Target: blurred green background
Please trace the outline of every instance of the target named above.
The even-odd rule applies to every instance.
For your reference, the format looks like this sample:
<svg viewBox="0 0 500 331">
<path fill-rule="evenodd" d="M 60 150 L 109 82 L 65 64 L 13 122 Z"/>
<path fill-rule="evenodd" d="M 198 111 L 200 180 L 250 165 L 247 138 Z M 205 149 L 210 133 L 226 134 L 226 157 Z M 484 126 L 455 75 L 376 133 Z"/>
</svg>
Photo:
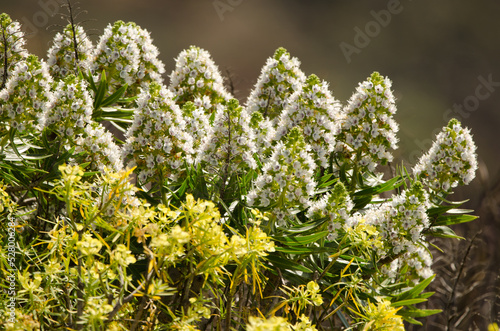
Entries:
<svg viewBox="0 0 500 331">
<path fill-rule="evenodd" d="M 345 103 L 359 83 L 376 70 L 392 79 L 398 107 L 396 118 L 400 125 L 400 149 L 397 153 L 398 160 L 413 165 L 421 153 L 429 148 L 435 133 L 453 116 L 471 129 L 478 148 L 480 167 L 477 177 L 469 187 L 458 189 L 453 199 L 470 198 L 469 207 L 474 208 L 482 219 L 456 230 L 470 239 L 476 233 L 482 230 L 473 244 L 478 258 L 484 261 L 483 269 L 489 272 L 481 281 L 482 290 L 476 289 L 479 296 L 486 290 L 498 295 L 499 253 L 498 238 L 500 234 L 500 146 L 500 0 L 459 1 L 445 0 L 436 1 L 400 0 L 369 1 L 227 0 L 185 0 L 181 1 L 149 0 L 85 0 L 75 4 L 81 12 L 77 19 L 96 43 L 104 28 L 115 20 L 132 21 L 150 31 L 166 68 L 165 83 L 174 66 L 174 59 L 184 49 L 196 45 L 208 50 L 224 75 L 230 78 L 236 90 L 234 95 L 244 103 L 267 58 L 281 45 L 302 61 L 302 70 L 308 75 L 312 73 L 329 82 L 335 97 Z M 44 58 L 54 35 L 65 23 L 66 9 L 57 7 L 63 0 L 0 0 L 0 10 L 22 23 L 28 35 L 27 49 Z M 491 321 L 493 312 L 487 306 L 477 311 Z M 453 257 L 460 263 L 463 254 L 456 251 Z M 457 330 L 465 326 L 463 321 L 456 326 Z M 456 311 L 456 320 L 462 316 Z"/>
</svg>

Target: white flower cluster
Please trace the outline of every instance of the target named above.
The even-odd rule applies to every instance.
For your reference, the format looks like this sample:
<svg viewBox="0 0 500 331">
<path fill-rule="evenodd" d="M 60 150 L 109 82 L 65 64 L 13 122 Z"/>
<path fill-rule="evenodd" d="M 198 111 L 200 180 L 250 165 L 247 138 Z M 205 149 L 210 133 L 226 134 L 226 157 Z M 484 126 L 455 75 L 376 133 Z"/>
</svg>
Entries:
<svg viewBox="0 0 500 331">
<path fill-rule="evenodd" d="M 149 32 L 146 30 L 142 29 L 133 22 L 125 23 L 122 21 L 117 21 L 112 25 L 108 25 L 100 39 L 96 48 L 94 58 L 93 69 L 96 74 L 100 74 L 102 70 L 105 70 L 109 84 L 109 93 L 115 92 L 113 91 L 127 83 L 129 87 L 126 93 L 131 96 L 137 95 L 141 86 L 147 86 L 150 82 L 162 83 L 161 75 L 165 71 L 163 63 L 158 59 L 159 51 L 153 44 Z"/>
<path fill-rule="evenodd" d="M 207 135 L 210 128 L 209 118 L 208 113 L 212 105 L 204 105 L 200 103 L 196 104 L 190 101 L 188 101 L 183 105 L 181 110 L 184 119 L 186 123 L 186 132 L 192 133 L 191 134 L 193 142 L 193 148 L 196 152 L 199 148 Z"/>
<path fill-rule="evenodd" d="M 366 214 L 367 222 L 376 226 L 384 243 L 384 248 L 380 255 L 387 254 L 391 252 L 395 255 L 406 252 L 411 252 L 416 249 L 417 245 L 421 238 L 422 231 L 429 226 L 429 220 L 426 212 L 430 205 L 428 198 L 428 194 L 424 191 L 423 186 L 420 182 L 416 182 L 408 190 L 403 190 L 400 194 L 393 196 L 392 200 L 372 209 Z"/>
<path fill-rule="evenodd" d="M 441 190 L 445 192 L 449 192 L 451 188 L 461 185 L 467 185 L 474 179 L 477 168 L 477 162 L 476 147 L 468 128 L 463 128 L 458 120 L 452 119 L 448 124 L 437 136 L 435 141 L 428 152 L 421 157 L 413 170 L 414 175 L 419 177 L 419 178 L 425 186 L 429 187 L 431 191 L 438 192 Z"/>
<path fill-rule="evenodd" d="M 259 111 L 263 114 L 265 118 L 272 120 L 274 125 L 279 121 L 279 117 L 286 105 L 290 96 L 295 92 L 300 91 L 306 79 L 305 75 L 300 69 L 300 61 L 296 58 L 291 58 L 289 53 L 283 48 L 279 48 L 275 53 L 273 57 L 268 59 L 262 70 L 257 82 L 248 99 L 246 104 L 247 110 L 250 114 L 255 111 Z"/>
<path fill-rule="evenodd" d="M 174 181 L 183 168 L 184 162 L 192 163 L 192 156 L 194 152 L 192 136 L 186 132 L 186 124 L 180 109 L 173 100 L 174 96 L 164 85 L 152 83 L 139 94 L 137 101 L 137 109 L 134 114 L 134 120 L 126 134 L 127 139 L 123 149 L 124 157 L 132 160 L 129 166 L 137 165 L 138 178 L 140 182 L 144 183 L 153 176 L 162 176 L 156 179 L 169 178 Z"/>
<path fill-rule="evenodd" d="M 274 140 L 279 140 L 288 133 L 291 128 L 297 126 L 302 128 L 305 140 L 312 148 L 312 153 L 318 165 L 324 168 L 328 166 L 330 153 L 333 152 L 335 145 L 335 137 L 339 132 L 338 124 L 341 110 L 340 102 L 334 98 L 328 88 L 328 84 L 320 79 L 315 75 L 310 75 L 307 79 L 301 90 L 294 93 L 290 98 L 288 103 L 281 116 Z"/>
<path fill-rule="evenodd" d="M 300 128 L 294 127 L 285 138 L 274 146 L 272 154 L 269 158 L 265 160 L 261 173 L 254 182 L 254 188 L 250 191 L 246 197 L 246 201 L 249 206 L 272 207 L 274 215 L 278 221 L 279 226 L 286 225 L 285 220 L 291 213 L 292 208 L 308 209 L 310 202 L 310 198 L 314 193 L 316 186 L 313 176 L 316 165 L 310 153 L 310 146 L 306 144 Z"/>
<path fill-rule="evenodd" d="M 385 164 L 392 161 L 393 156 L 389 150 L 397 148 L 397 138 L 395 134 L 398 130 L 398 126 L 393 117 L 396 110 L 394 97 L 391 88 L 392 82 L 375 71 L 365 82 L 359 84 L 342 113 L 341 132 L 337 138 L 336 154 L 340 157 L 363 170 L 373 171 L 378 164 Z"/>
<path fill-rule="evenodd" d="M 423 245 L 415 246 L 413 250 L 405 253 L 401 256 L 388 264 L 381 266 L 380 271 L 393 281 L 395 281 L 399 278 L 404 281 L 411 281 L 416 284 L 427 278 L 431 277 L 434 273 L 431 268 L 433 260 L 426 246 L 421 246 Z M 402 270 L 406 270 L 405 274 Z"/>
<path fill-rule="evenodd" d="M 87 89 L 87 83 L 71 74 L 57 82 L 53 91 L 54 101 L 53 107 L 50 112 L 46 112 L 45 126 L 51 131 L 55 132 L 65 140 L 72 140 L 74 136 L 84 134 L 84 127 L 92 122 L 93 102 L 91 97 Z"/>
<path fill-rule="evenodd" d="M 28 56 L 28 53 L 24 47 L 25 43 L 24 34 L 18 21 L 12 21 L 9 15 L 2 13 L 0 15 L 0 29 L 2 37 L 0 40 L 0 88 L 2 88 L 14 67 L 17 63 Z M 6 54 L 7 58 L 4 58 Z"/>
<path fill-rule="evenodd" d="M 253 131 L 250 127 L 250 118 L 243 110 L 236 99 L 232 99 L 227 102 L 227 105 L 220 105 L 217 109 L 214 120 L 213 125 L 209 130 L 207 135 L 198 152 L 197 163 L 206 164 L 209 172 L 229 171 L 229 173 L 239 173 L 247 169 L 254 169 L 258 166 L 253 156 L 256 150 Z"/>
<path fill-rule="evenodd" d="M 307 216 L 312 219 L 318 219 L 328 217 L 329 221 L 327 226 L 329 233 L 327 237 L 329 241 L 335 240 L 338 236 L 338 232 L 349 218 L 354 205 L 345 187 L 341 182 L 337 182 L 333 188 L 332 191 L 326 194 L 320 199 L 312 203 L 307 212 Z"/>
<path fill-rule="evenodd" d="M 41 61 L 34 55 L 29 55 L 26 59 L 17 63 L 7 81 L 5 88 L 0 91 L 0 121 L 11 128 L 16 129 L 20 132 L 40 132 L 43 126 L 43 122 L 45 115 L 52 106 L 54 100 L 50 89 L 52 80 L 45 62 Z"/>
<path fill-rule="evenodd" d="M 78 69 L 82 70 L 86 74 L 91 67 L 92 59 L 92 53 L 94 48 L 92 43 L 84 30 L 81 26 L 68 24 L 63 30 L 62 33 L 57 33 L 53 40 L 53 44 L 48 51 L 47 60 L 50 72 L 56 81 L 61 79 L 72 73 L 74 74 L 78 74 Z M 76 39 L 76 50 L 74 43 Z"/>
<path fill-rule="evenodd" d="M 186 102 L 190 101 L 194 102 L 197 106 L 203 105 L 204 109 L 209 113 L 215 112 L 217 104 L 223 104 L 233 97 L 226 90 L 223 83 L 223 79 L 218 68 L 207 51 L 198 47 L 192 46 L 190 48 L 181 52 L 177 58 L 175 67 L 170 76 L 171 82 L 169 88 L 176 96 L 175 102 L 182 107 Z"/>
<path fill-rule="evenodd" d="M 75 153 L 85 152 L 84 159 L 80 162 L 90 162 L 90 169 L 99 171 L 105 173 L 107 168 L 113 169 L 113 171 L 119 171 L 123 169 L 123 162 L 120 148 L 114 141 L 113 135 L 99 123 L 93 121 L 84 127 L 84 131 L 82 135 L 77 137 L 75 141 Z"/>
<path fill-rule="evenodd" d="M 254 131 L 255 137 L 255 141 L 257 152 L 259 157 L 264 158 L 269 156 L 272 148 L 276 133 L 276 129 L 272 122 L 268 119 L 264 117 L 262 113 L 258 111 L 254 111 L 250 116 L 250 128 Z"/>
</svg>

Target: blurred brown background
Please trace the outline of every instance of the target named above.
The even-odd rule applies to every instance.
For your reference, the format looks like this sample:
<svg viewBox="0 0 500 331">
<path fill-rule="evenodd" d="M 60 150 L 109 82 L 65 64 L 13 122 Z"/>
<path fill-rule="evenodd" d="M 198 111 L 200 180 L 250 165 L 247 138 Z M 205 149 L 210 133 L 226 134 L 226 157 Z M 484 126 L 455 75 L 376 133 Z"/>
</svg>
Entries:
<svg viewBox="0 0 500 331">
<path fill-rule="evenodd" d="M 308 75 L 312 73 L 329 82 L 335 97 L 345 103 L 357 85 L 375 70 L 391 78 L 398 102 L 397 120 L 400 124 L 398 159 L 408 164 L 414 164 L 422 151 L 428 149 L 435 133 L 453 116 L 470 128 L 476 141 L 481 166 L 476 179 L 469 187 L 458 189 L 452 200 L 471 198 L 466 207 L 474 208 L 481 217 L 478 221 L 455 229 L 468 240 L 453 244 L 442 242 L 442 246 L 451 245 L 444 255 L 436 253 L 436 258 L 455 263 L 455 271 L 436 263 L 436 268 L 450 288 L 437 281 L 432 284 L 438 292 L 431 306 L 445 309 L 446 313 L 428 323 L 425 328 L 466 330 L 484 327 L 488 321 L 498 321 L 500 253 L 498 242 L 500 235 L 500 152 L 500 0 L 459 1 L 445 0 L 438 1 L 386 0 L 382 1 L 208 0 L 161 1 L 157 0 L 84 0 L 74 4 L 85 11 L 78 18 L 95 43 L 106 25 L 117 20 L 133 21 L 150 31 L 166 67 L 165 82 L 174 66 L 174 58 L 184 49 L 194 44 L 209 51 L 225 76 L 229 76 L 236 90 L 235 96 L 244 103 L 266 60 L 281 45 L 301 60 L 303 71 Z M 58 7 L 64 0 L 0 0 L 0 11 L 21 22 L 28 35 L 28 50 L 44 58 L 52 38 L 65 22 L 61 15 L 65 10 Z M 472 306 L 470 300 L 478 298 L 478 306 Z M 481 231 L 472 243 L 470 238 Z"/>
</svg>

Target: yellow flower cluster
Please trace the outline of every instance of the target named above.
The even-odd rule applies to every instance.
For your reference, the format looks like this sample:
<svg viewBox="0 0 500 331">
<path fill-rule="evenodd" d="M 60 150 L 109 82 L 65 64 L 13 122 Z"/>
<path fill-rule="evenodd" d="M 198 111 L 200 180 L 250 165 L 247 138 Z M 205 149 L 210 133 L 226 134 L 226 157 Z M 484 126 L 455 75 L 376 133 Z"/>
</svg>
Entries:
<svg viewBox="0 0 500 331">
<path fill-rule="evenodd" d="M 296 324 L 292 325 L 284 318 L 275 316 L 268 318 L 256 317 L 250 316 L 247 326 L 247 331 L 317 331 L 317 329 L 312 323 L 307 316 L 301 314 L 300 320 Z"/>
<path fill-rule="evenodd" d="M 375 226 L 366 223 L 365 219 L 359 219 L 354 222 L 354 224 L 343 226 L 349 238 L 353 245 L 359 247 L 363 251 L 371 250 L 374 248 L 379 248 L 383 247 L 383 243 L 380 238 L 379 233 Z"/>
<path fill-rule="evenodd" d="M 309 305 L 319 306 L 323 304 L 323 299 L 320 293 L 321 290 L 318 284 L 314 281 L 310 281 L 307 285 L 300 285 L 297 287 L 292 287 L 284 286 L 282 290 L 289 298 L 285 299 L 281 304 L 276 307 L 273 311 L 274 312 L 283 307 L 286 314 L 291 310 L 294 312 L 297 317 L 301 315 L 300 313 Z"/>
<path fill-rule="evenodd" d="M 391 302 L 387 300 L 378 298 L 377 304 L 371 303 L 365 308 L 368 321 L 365 325 L 363 330 L 381 330 L 403 331 L 405 330 L 403 322 L 401 316 L 397 315 L 399 308 L 391 307 Z"/>
<path fill-rule="evenodd" d="M 100 322 L 106 320 L 107 314 L 113 310 L 113 307 L 109 304 L 108 304 L 106 298 L 92 297 L 86 302 L 84 314 L 90 323 L 96 322 Z"/>
<path fill-rule="evenodd" d="M 4 212 L 6 210 L 11 213 L 14 209 L 16 204 L 12 201 L 9 195 L 6 191 L 6 187 L 1 181 L 0 183 L 0 213 Z"/>
<path fill-rule="evenodd" d="M 290 325 L 286 319 L 282 317 L 273 316 L 268 319 L 250 316 L 248 322 L 247 327 L 247 331 L 290 331 Z"/>
<path fill-rule="evenodd" d="M 160 205 L 156 213 L 156 223 L 143 224 L 142 228 L 134 232 L 135 236 L 142 235 L 144 239 L 148 233 L 152 238 L 150 244 L 151 249 L 158 259 L 168 264 L 178 263 L 181 259 L 187 261 L 195 262 L 196 272 L 212 278 L 218 282 L 222 280 L 221 275 L 227 275 L 226 265 L 233 263 L 238 264 L 238 269 L 232 281 L 237 285 L 243 278 L 247 283 L 249 274 L 251 274 L 255 290 L 260 278 L 259 271 L 262 264 L 261 259 L 275 250 L 274 243 L 270 237 L 259 228 L 260 222 L 267 218 L 258 211 L 254 211 L 245 235 L 241 235 L 223 223 L 219 211 L 213 202 L 201 200 L 196 201 L 192 195 L 187 195 L 186 199 L 181 208 L 175 209 Z"/>
<path fill-rule="evenodd" d="M 6 331 L 15 331 L 22 330 L 29 331 L 40 330 L 40 322 L 33 318 L 33 313 L 27 314 L 23 313 L 21 309 L 15 309 L 15 322 L 7 322 L 3 325 Z M 5 320 L 7 320 L 8 312 L 6 309 L 4 312 L 5 315 L 1 317 L 3 318 L 5 316 Z"/>
<path fill-rule="evenodd" d="M 89 234 L 84 234 L 82 240 L 78 241 L 76 244 L 77 249 L 84 255 L 86 256 L 90 256 L 98 254 L 102 247 L 102 244 L 100 240 L 93 237 Z"/>
<path fill-rule="evenodd" d="M 317 331 L 317 328 L 312 323 L 307 316 L 303 315 L 300 317 L 300 321 L 293 325 L 292 329 L 295 331 Z"/>
<path fill-rule="evenodd" d="M 176 261 L 184 255 L 184 245 L 188 243 L 191 237 L 189 233 L 183 230 L 179 225 L 175 225 L 171 230 L 170 233 L 162 233 L 152 239 L 150 244 L 154 252 L 165 257 L 166 261 L 172 263 Z"/>
<path fill-rule="evenodd" d="M 115 261 L 120 265 L 125 267 L 131 264 L 136 262 L 136 258 L 132 255 L 130 250 L 123 244 L 118 244 L 116 248 L 112 253 L 112 259 Z"/>
</svg>

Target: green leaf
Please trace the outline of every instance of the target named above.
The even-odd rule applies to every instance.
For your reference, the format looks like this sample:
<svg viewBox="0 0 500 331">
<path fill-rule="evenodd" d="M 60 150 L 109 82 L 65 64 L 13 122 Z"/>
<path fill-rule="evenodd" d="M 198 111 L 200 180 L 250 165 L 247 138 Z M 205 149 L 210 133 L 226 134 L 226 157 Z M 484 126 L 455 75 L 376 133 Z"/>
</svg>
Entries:
<svg viewBox="0 0 500 331">
<path fill-rule="evenodd" d="M 451 215 L 440 215 L 434 223 L 436 225 L 452 225 L 469 222 L 474 220 L 478 218 L 478 216 L 470 215 L 453 214 Z"/>
<path fill-rule="evenodd" d="M 434 279 L 435 275 L 432 275 L 432 276 L 424 280 L 418 284 L 414 287 L 394 297 L 393 301 L 396 302 L 410 299 L 417 298 L 420 293 L 428 286 L 433 279 Z"/>
<path fill-rule="evenodd" d="M 363 208 L 367 205 L 372 201 L 372 196 L 370 195 L 366 196 L 363 196 L 358 198 L 354 198 L 353 200 L 354 204 L 354 210 L 358 210 Z"/>
<path fill-rule="evenodd" d="M 95 225 L 108 231 L 110 231 L 113 235 L 112 235 L 113 237 L 116 232 L 117 233 L 123 234 L 123 232 L 112 226 L 107 222 L 100 217 L 95 217 L 97 218 L 94 218 Z"/>
<path fill-rule="evenodd" d="M 455 233 L 452 229 L 447 226 L 441 225 L 437 226 L 432 227 L 425 233 L 435 237 L 446 238 L 464 239 L 464 238 L 457 235 Z"/>
<path fill-rule="evenodd" d="M 158 203 L 158 201 L 157 201 L 146 192 L 141 190 L 139 191 L 137 191 L 136 194 L 138 197 L 147 201 L 152 205 L 157 205 Z"/>
<path fill-rule="evenodd" d="M 331 248 L 327 247 L 299 247 L 293 246 L 291 247 L 275 247 L 275 250 L 286 254 L 292 254 L 296 255 L 305 254 L 317 254 L 322 253 L 331 252 Z"/>
<path fill-rule="evenodd" d="M 184 196 L 188 187 L 188 185 L 187 181 L 184 181 L 181 185 L 176 192 L 178 196 L 184 198 Z"/>
<path fill-rule="evenodd" d="M 108 86 L 106 78 L 106 73 L 104 69 L 101 74 L 101 80 L 98 87 L 95 95 L 94 104 L 94 110 L 98 110 L 102 105 L 102 101 L 103 99 Z"/>
<path fill-rule="evenodd" d="M 325 175 L 319 180 L 319 183 L 316 189 L 318 189 L 330 187 L 336 182 L 338 181 L 338 178 L 335 178 L 331 180 L 330 179 L 332 175 L 333 174 L 329 173 Z"/>
<path fill-rule="evenodd" d="M 409 307 L 409 308 L 402 310 L 400 310 L 397 314 L 403 317 L 409 317 L 414 318 L 425 317 L 436 314 L 440 313 L 443 311 L 440 309 L 418 309 L 414 307 Z"/>
<path fill-rule="evenodd" d="M 32 154 L 28 155 L 25 155 L 22 157 L 26 160 L 40 160 L 52 157 L 54 155 L 52 154 Z"/>
<path fill-rule="evenodd" d="M 89 68 L 87 75 L 80 71 L 83 76 L 85 77 L 88 82 L 91 89 L 96 93 L 97 93 L 97 86 L 95 84 L 92 74 L 91 70 Z"/>
<path fill-rule="evenodd" d="M 128 87 L 128 86 L 126 83 L 125 85 L 121 87 L 110 96 L 103 100 L 101 106 L 102 107 L 106 107 L 111 105 L 117 102 L 126 91 Z"/>
<path fill-rule="evenodd" d="M 273 237 L 274 240 L 282 243 L 289 246 L 303 246 L 317 241 L 325 237 L 330 232 L 326 231 L 323 231 L 309 235 L 301 236 L 279 236 Z"/>
<path fill-rule="evenodd" d="M 442 206 L 430 208 L 427 211 L 428 216 L 431 217 L 440 215 L 445 213 L 450 210 L 454 208 L 454 206 L 453 206 L 445 205 L 447 206 Z"/>
<path fill-rule="evenodd" d="M 9 145 L 15 153 L 20 159 L 20 160 L 24 162 L 23 156 L 22 156 L 17 147 L 15 142 L 14 141 L 15 137 L 15 133 L 18 131 L 12 127 L 9 132 L 9 139 L 11 143 Z"/>
<path fill-rule="evenodd" d="M 444 251 L 439 247 L 431 242 L 427 242 L 433 247 L 434 247 L 434 248 L 442 253 L 444 253 Z"/>
<path fill-rule="evenodd" d="M 472 212 L 475 210 L 467 209 L 463 209 L 455 208 L 447 211 L 448 214 L 467 214 Z"/>
<path fill-rule="evenodd" d="M 427 299 L 436 293 L 432 291 L 428 292 L 422 293 L 418 296 L 420 297 L 418 298 Z"/>
<path fill-rule="evenodd" d="M 354 197 L 380 194 L 380 193 L 392 190 L 402 185 L 404 181 L 403 181 L 401 176 L 397 176 L 383 183 L 358 191 L 353 194 Z"/>
<path fill-rule="evenodd" d="M 393 302 L 391 305 L 392 307 L 396 307 L 407 306 L 420 303 L 427 301 L 427 299 L 425 298 L 416 298 L 412 299 L 402 300 L 397 302 Z"/>
<path fill-rule="evenodd" d="M 108 122 L 119 131 L 123 132 L 121 133 L 126 133 L 129 126 L 133 121 L 129 121 L 125 122 L 125 120 L 121 120 L 117 121 L 113 119 L 106 118 L 102 118 L 102 117 L 98 120 L 103 121 L 110 121 Z M 115 136 L 114 139 L 119 143 L 123 143 Z"/>
<path fill-rule="evenodd" d="M 274 267 L 287 270 L 293 270 L 300 271 L 308 273 L 312 273 L 313 271 L 306 267 L 300 264 L 289 259 L 285 259 L 280 257 L 275 254 L 271 254 L 266 257 L 266 258 Z"/>
<path fill-rule="evenodd" d="M 323 218 L 312 222 L 304 223 L 298 226 L 295 226 L 287 229 L 283 229 L 285 232 L 290 233 L 303 233 L 312 230 L 325 223 L 328 219 L 329 218 Z"/>
<path fill-rule="evenodd" d="M 420 322 L 409 316 L 406 316 L 402 313 L 404 312 L 399 311 L 398 314 L 399 315 L 406 321 L 412 324 L 421 326 L 424 325 Z"/>
<path fill-rule="evenodd" d="M 133 119 L 134 109 L 121 108 L 109 107 L 102 107 L 102 117 L 105 117 L 109 119 L 118 119 L 129 120 Z"/>
</svg>

